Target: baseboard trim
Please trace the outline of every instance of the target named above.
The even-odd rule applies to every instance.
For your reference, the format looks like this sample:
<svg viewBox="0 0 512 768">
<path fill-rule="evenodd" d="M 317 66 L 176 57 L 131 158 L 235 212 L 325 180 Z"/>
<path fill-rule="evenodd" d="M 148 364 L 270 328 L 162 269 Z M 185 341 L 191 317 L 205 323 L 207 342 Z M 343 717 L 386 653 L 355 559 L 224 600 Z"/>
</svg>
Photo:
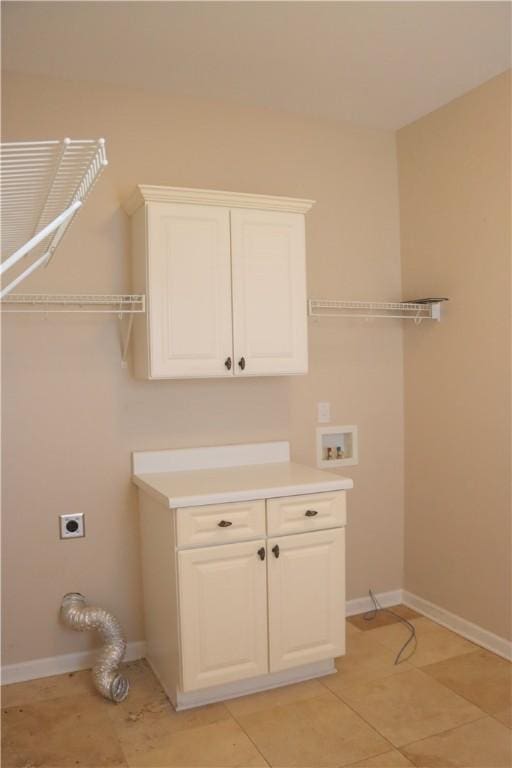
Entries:
<svg viewBox="0 0 512 768">
<path fill-rule="evenodd" d="M 72 672 L 91 668 L 94 662 L 95 650 L 37 659 L 21 663 L 2 666 L 1 671 L 1 684 L 3 685 Z M 145 641 L 128 642 L 124 661 L 133 661 L 145 657 L 146 647 Z"/>
<path fill-rule="evenodd" d="M 402 602 L 427 617 L 473 642 L 512 662 L 512 642 L 493 633 L 453 613 L 414 594 L 404 590 L 402 594 Z"/>
<path fill-rule="evenodd" d="M 2 666 L 0 676 L 2 685 L 20 682 L 92 668 L 94 662 L 95 650 L 43 658 Z M 346 602 L 346 615 L 350 616 L 372 610 L 373 604 L 369 596 Z M 128 642 L 125 661 L 132 661 L 146 657 L 146 645 L 145 641 Z M 402 590 L 397 590 L 389 592 L 376 594 L 379 603 L 384 607 L 399 604 L 402 600 Z"/>
<path fill-rule="evenodd" d="M 512 642 L 495 634 L 408 591 L 400 589 L 376 594 L 376 598 L 383 608 L 403 603 L 436 622 L 475 643 L 512 662 Z M 6 665 L 1 668 L 1 684 L 3 685 L 77 671 L 91 668 L 94 662 L 95 650 L 32 660 L 16 664 Z M 373 602 L 369 596 L 346 601 L 346 617 L 369 611 L 373 608 Z M 146 657 L 146 641 L 136 641 L 128 643 L 124 661 L 133 661 Z"/>
<path fill-rule="evenodd" d="M 373 602 L 369 595 L 364 597 L 353 599 L 346 602 L 346 616 L 351 616 L 371 611 L 374 607 Z M 382 607 L 387 607 L 400 604 L 402 601 L 402 589 L 398 589 L 392 591 L 375 594 L 376 599 Z"/>
</svg>

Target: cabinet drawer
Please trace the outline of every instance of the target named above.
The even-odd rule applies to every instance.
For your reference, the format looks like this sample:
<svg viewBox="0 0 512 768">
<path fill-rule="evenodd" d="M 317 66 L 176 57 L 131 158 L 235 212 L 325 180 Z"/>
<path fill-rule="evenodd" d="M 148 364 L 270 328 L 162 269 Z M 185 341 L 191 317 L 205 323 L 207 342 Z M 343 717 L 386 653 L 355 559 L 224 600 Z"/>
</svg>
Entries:
<svg viewBox="0 0 512 768">
<path fill-rule="evenodd" d="M 266 501 L 268 535 L 281 535 L 344 526 L 346 522 L 346 503 L 344 491 L 336 491 L 271 499 Z"/>
<path fill-rule="evenodd" d="M 177 521 L 177 547 L 186 547 L 201 546 L 226 543 L 245 540 L 265 536 L 265 502 L 260 500 L 183 508 L 176 509 Z"/>
</svg>

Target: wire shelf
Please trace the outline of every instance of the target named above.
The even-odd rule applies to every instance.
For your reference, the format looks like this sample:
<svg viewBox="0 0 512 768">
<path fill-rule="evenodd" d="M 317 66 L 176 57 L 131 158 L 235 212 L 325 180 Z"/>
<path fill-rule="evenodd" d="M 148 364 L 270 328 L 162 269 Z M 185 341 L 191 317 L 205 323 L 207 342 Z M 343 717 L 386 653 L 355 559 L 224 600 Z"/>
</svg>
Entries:
<svg viewBox="0 0 512 768">
<path fill-rule="evenodd" d="M 440 320 L 441 302 L 448 299 L 421 299 L 411 302 L 396 302 L 308 299 L 308 314 L 313 317 L 327 316 L 340 317 L 381 318 L 412 319 L 418 323 L 424 320 Z"/>
<path fill-rule="evenodd" d="M 104 139 L 92 140 L 72 140 L 67 138 L 62 141 L 4 142 L 0 145 L 0 191 L 2 202 L 1 220 L 2 260 L 0 267 L 0 275 L 4 273 L 22 260 L 30 253 L 35 260 L 0 292 L 0 297 L 4 297 L 39 267 L 48 263 L 75 215 L 89 194 L 107 163 Z"/>
<path fill-rule="evenodd" d="M 115 294 L 92 294 L 86 295 L 64 294 L 55 295 L 45 294 L 18 294 L 14 293 L 4 298 L 1 303 L 2 313 L 98 313 L 124 315 L 145 313 L 145 295 Z"/>
</svg>

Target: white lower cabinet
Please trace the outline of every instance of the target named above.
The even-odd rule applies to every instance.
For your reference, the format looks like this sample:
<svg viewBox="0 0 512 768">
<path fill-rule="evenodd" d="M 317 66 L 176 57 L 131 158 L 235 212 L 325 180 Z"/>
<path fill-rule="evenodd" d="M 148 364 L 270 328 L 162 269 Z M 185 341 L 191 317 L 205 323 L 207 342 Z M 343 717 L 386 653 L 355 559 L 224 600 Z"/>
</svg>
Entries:
<svg viewBox="0 0 512 768">
<path fill-rule="evenodd" d="M 268 671 L 267 582 L 264 539 L 178 552 L 178 569 L 183 690 L 188 691 L 264 674 Z"/>
<path fill-rule="evenodd" d="M 279 530 L 280 522 L 273 526 L 269 517 L 281 508 L 278 499 L 167 509 L 147 494 L 141 493 L 141 518 L 147 658 L 175 706 L 179 709 L 333 672 L 333 659 L 345 652 L 345 515 L 310 515 L 327 507 L 345 511 L 344 491 L 303 495 L 294 506 L 297 533 L 269 536 L 268 530 Z M 290 506 L 290 498 L 282 498 L 282 504 Z M 322 518 L 326 527 L 318 531 Z M 208 545 L 194 546 L 198 541 Z"/>
<path fill-rule="evenodd" d="M 268 564 L 269 644 L 269 671 L 274 672 L 327 658 L 332 658 L 342 655 L 345 650 L 345 595 L 344 528 L 279 537 L 268 540 L 269 559 Z"/>
</svg>

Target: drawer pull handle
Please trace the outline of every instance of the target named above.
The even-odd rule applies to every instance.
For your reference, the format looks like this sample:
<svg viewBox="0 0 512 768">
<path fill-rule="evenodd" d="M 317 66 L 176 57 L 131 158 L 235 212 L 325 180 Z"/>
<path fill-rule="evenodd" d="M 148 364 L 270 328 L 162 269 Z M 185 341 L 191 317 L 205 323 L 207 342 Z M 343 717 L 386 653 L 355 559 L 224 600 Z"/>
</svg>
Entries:
<svg viewBox="0 0 512 768">
<path fill-rule="evenodd" d="M 308 510 L 305 512 L 305 516 L 309 517 L 313 517 L 317 515 L 319 511 L 315 510 Z"/>
<path fill-rule="evenodd" d="M 264 547 L 261 547 L 258 551 L 257 553 L 260 558 L 262 561 L 266 559 L 265 558 L 266 552 Z"/>
<path fill-rule="evenodd" d="M 224 527 L 222 528 L 228 527 L 232 525 L 232 522 L 230 521 L 222 520 L 218 523 L 218 527 Z"/>
<path fill-rule="evenodd" d="M 232 362 L 231 357 L 227 357 L 224 364 L 228 371 L 229 370 L 230 370 L 232 366 Z"/>
<path fill-rule="evenodd" d="M 244 370 L 246 365 L 246 362 L 244 357 L 241 357 L 238 363 L 239 366 L 241 370 Z"/>
<path fill-rule="evenodd" d="M 272 549 L 272 551 L 277 559 L 278 557 L 279 559 L 280 551 L 279 545 L 276 544 Z"/>
</svg>

